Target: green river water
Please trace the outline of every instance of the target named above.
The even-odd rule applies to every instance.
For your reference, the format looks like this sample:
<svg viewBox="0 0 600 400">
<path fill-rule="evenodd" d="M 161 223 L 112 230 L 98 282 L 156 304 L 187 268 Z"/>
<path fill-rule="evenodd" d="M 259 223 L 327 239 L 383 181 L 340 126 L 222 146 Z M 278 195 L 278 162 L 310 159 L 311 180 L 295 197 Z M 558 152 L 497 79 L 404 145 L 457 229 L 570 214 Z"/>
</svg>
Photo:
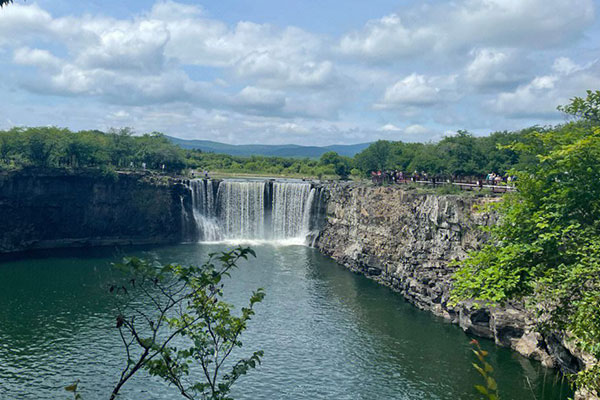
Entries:
<svg viewBox="0 0 600 400">
<path fill-rule="evenodd" d="M 253 246 L 259 257 L 242 264 L 225 283 L 227 298 L 235 304 L 244 304 L 253 289 L 263 287 L 267 294 L 243 339 L 242 356 L 262 348 L 265 353 L 262 365 L 238 381 L 233 396 L 240 399 L 479 399 L 473 386 L 482 382 L 471 364 L 474 360 L 468 337 L 461 329 L 410 305 L 399 295 L 361 276 L 355 275 L 313 249 L 301 246 L 262 245 Z M 119 260 L 124 253 L 156 257 L 163 261 L 202 264 L 207 253 L 225 249 L 225 244 L 187 244 L 152 248 L 64 250 L 25 255 L 18 259 L 0 261 L 0 399 L 68 399 L 63 387 L 79 378 L 85 400 L 107 399 L 124 359 L 117 331 L 114 327 L 115 315 L 106 286 L 112 275 L 110 262 Z M 555 372 L 506 349 L 496 347 L 491 341 L 481 340 L 482 346 L 490 352 L 489 361 L 494 367 L 502 399 L 566 399 L 571 393 Z M 177 391 L 142 373 L 125 387 L 122 399 L 178 399 Z"/>
</svg>

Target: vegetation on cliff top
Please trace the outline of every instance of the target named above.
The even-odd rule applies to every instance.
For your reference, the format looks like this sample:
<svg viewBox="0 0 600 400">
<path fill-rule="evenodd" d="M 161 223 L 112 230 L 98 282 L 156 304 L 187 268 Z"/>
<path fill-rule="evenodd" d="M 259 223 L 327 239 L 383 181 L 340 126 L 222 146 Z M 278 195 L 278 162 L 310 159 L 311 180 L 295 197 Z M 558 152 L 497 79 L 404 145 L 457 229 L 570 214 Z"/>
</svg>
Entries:
<svg viewBox="0 0 600 400">
<path fill-rule="evenodd" d="M 496 132 L 486 137 L 476 137 L 465 131 L 459 131 L 456 135 L 446 137 L 436 143 L 408 143 L 379 140 L 352 158 L 341 156 L 332 151 L 323 154 L 319 160 L 309 159 L 255 156 L 246 157 L 223 154 L 206 153 L 199 150 L 181 149 L 161 133 L 155 132 L 137 136 L 129 129 L 111 130 L 105 133 L 97 130 L 71 131 L 67 129 L 54 127 L 36 127 L 30 128 L 16 127 L 0 132 L 0 170 L 11 170 L 25 167 L 64 168 L 74 169 L 93 168 L 107 170 L 144 169 L 162 171 L 176 173 L 189 169 L 235 174 L 255 174 L 300 177 L 366 177 L 374 170 L 398 170 L 406 172 L 423 171 L 433 176 L 483 176 L 491 172 L 503 175 L 512 168 L 537 162 L 530 154 L 517 151 L 509 145 L 516 143 L 526 144 L 531 140 L 533 132 L 545 132 L 553 129 L 547 128 L 531 128 L 516 132 Z"/>
<path fill-rule="evenodd" d="M 502 201 L 494 205 L 501 218 L 499 223 L 490 228 L 492 240 L 480 250 L 471 253 L 455 276 L 454 300 L 475 298 L 491 304 L 500 304 L 514 298 L 526 299 L 541 321 L 540 329 L 545 332 L 566 332 L 564 339 L 583 351 L 600 359 L 600 253 L 600 180 L 598 176 L 600 169 L 600 129 L 598 122 L 600 92 L 588 92 L 588 98 L 575 98 L 570 105 L 560 108 L 581 119 L 553 129 L 531 132 L 528 142 L 512 144 L 509 148 L 514 152 L 537 161 L 513 169 L 511 173 L 518 176 L 518 192 L 507 194 Z M 600 392 L 600 365 L 596 363 L 579 373 L 574 380 L 578 387 Z"/>
<path fill-rule="evenodd" d="M 94 130 L 74 132 L 64 128 L 50 127 L 23 128 L 16 127 L 9 130 L 0 131 L 0 170 L 9 170 L 30 167 L 79 169 L 86 168 L 94 168 L 109 170 L 144 169 L 162 171 L 173 173 L 180 173 L 185 169 L 195 169 L 236 173 L 253 173 L 292 176 L 336 176 L 336 166 L 331 159 L 326 157 L 322 160 L 254 156 L 250 157 L 238 157 L 221 154 L 205 153 L 198 150 L 185 150 L 174 144 L 160 133 L 155 132 L 135 137 L 129 129 L 112 130 L 106 133 Z"/>
</svg>

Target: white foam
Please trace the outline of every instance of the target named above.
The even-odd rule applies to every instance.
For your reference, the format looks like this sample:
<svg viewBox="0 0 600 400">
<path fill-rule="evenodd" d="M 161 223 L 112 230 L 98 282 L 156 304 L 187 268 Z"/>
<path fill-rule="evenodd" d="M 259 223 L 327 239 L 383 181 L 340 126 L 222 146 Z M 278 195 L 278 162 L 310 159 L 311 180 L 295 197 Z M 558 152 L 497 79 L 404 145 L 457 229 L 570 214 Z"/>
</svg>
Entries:
<svg viewBox="0 0 600 400">
<path fill-rule="evenodd" d="M 218 244 L 230 246 L 248 246 L 269 245 L 278 247 L 295 246 L 307 246 L 307 241 L 305 237 L 293 237 L 295 238 L 277 239 L 230 239 L 215 241 L 201 241 L 198 243 L 207 244 Z"/>
</svg>

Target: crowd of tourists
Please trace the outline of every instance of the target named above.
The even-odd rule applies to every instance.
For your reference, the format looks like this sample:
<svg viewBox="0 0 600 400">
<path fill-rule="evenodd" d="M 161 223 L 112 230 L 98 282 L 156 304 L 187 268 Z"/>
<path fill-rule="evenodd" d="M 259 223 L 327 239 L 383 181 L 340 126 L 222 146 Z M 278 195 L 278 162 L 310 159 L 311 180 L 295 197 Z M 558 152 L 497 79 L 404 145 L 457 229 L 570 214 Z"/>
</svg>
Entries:
<svg viewBox="0 0 600 400">
<path fill-rule="evenodd" d="M 416 171 L 412 173 L 406 173 L 402 171 L 394 170 L 379 170 L 371 172 L 372 182 L 377 185 L 388 184 L 392 184 L 425 182 L 433 184 L 440 183 L 462 183 L 475 184 L 479 186 L 486 185 L 506 185 L 510 186 L 517 178 L 511 175 L 503 176 L 494 172 L 488 173 L 485 177 L 479 176 L 451 176 L 439 174 L 429 174 L 424 171 L 420 172 Z"/>
<path fill-rule="evenodd" d="M 510 186 L 516 179 L 516 176 L 508 175 L 506 177 L 502 177 L 502 176 L 493 172 L 492 172 L 488 174 L 487 175 L 485 179 L 487 185 L 500 185 L 504 183 L 505 183 Z"/>
<path fill-rule="evenodd" d="M 386 170 L 380 171 L 371 171 L 372 182 L 376 184 L 393 183 L 403 183 L 423 181 L 431 181 L 432 183 L 450 181 L 442 175 L 434 174 L 429 174 L 425 171 L 419 172 L 415 171 L 411 174 L 396 170 Z"/>
</svg>

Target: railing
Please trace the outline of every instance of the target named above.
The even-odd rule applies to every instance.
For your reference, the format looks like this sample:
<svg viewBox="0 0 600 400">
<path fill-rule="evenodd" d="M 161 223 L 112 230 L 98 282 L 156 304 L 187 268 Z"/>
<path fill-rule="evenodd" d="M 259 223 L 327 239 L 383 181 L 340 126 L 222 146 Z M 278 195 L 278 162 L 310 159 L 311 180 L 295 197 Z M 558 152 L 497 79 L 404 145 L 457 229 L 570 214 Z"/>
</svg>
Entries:
<svg viewBox="0 0 600 400">
<path fill-rule="evenodd" d="M 458 187 L 462 190 L 477 190 L 488 189 L 495 193 L 503 193 L 516 191 L 516 188 L 507 184 L 503 185 L 488 184 L 483 180 L 472 182 L 474 181 L 454 181 L 450 182 L 445 180 L 423 180 L 401 179 L 397 179 L 395 182 L 391 181 L 387 181 L 388 184 L 419 184 L 424 186 L 439 187 L 437 186 L 452 185 Z M 378 182 L 373 182 L 376 184 L 383 184 Z"/>
</svg>

